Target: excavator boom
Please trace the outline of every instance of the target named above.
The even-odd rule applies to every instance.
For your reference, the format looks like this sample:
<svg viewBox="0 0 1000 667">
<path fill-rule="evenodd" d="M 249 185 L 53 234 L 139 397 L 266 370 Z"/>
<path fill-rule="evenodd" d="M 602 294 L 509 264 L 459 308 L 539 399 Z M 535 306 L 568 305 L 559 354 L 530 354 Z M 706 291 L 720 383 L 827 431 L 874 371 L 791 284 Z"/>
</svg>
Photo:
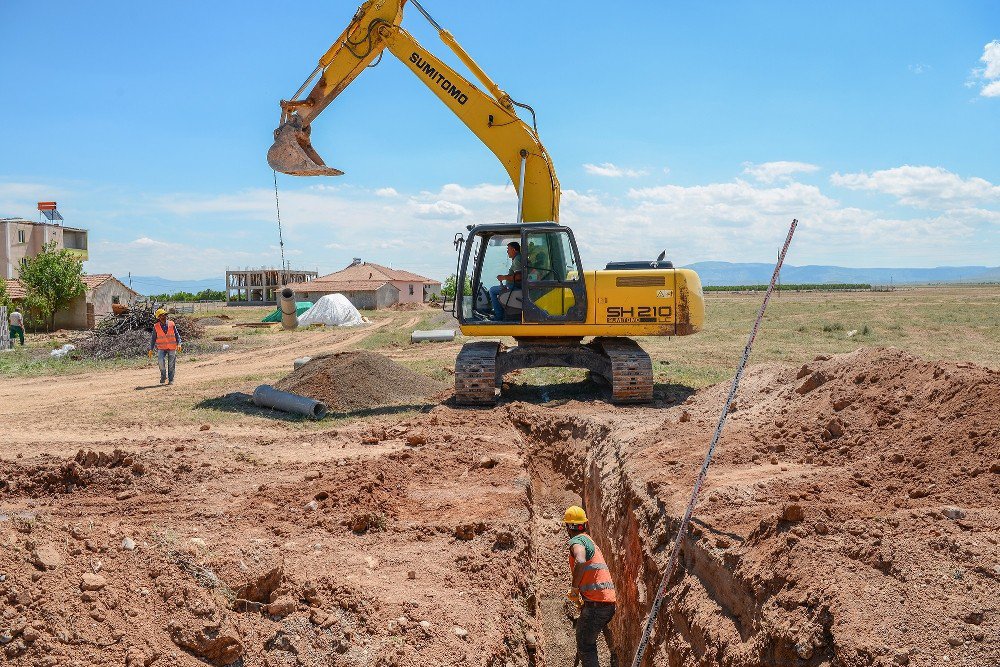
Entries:
<svg viewBox="0 0 1000 667">
<path fill-rule="evenodd" d="M 387 50 L 397 58 L 435 94 L 500 160 L 515 186 L 521 203 L 521 221 L 558 221 L 560 187 L 551 161 L 534 128 L 523 121 L 513 109 L 519 105 L 488 77 L 447 31 L 439 27 L 415 0 L 411 0 L 438 31 L 440 38 L 459 58 L 490 93 L 485 92 L 428 51 L 400 26 L 405 0 L 370 0 L 359 8 L 350 24 L 320 60 L 318 66 L 290 101 L 282 101 L 281 123 L 275 131 L 275 141 L 268 153 L 268 164 L 277 171 L 297 176 L 342 175 L 342 171 L 327 166 L 310 143 L 311 122 L 360 74 Z M 318 79 L 304 100 L 298 98 L 318 74 Z"/>
</svg>

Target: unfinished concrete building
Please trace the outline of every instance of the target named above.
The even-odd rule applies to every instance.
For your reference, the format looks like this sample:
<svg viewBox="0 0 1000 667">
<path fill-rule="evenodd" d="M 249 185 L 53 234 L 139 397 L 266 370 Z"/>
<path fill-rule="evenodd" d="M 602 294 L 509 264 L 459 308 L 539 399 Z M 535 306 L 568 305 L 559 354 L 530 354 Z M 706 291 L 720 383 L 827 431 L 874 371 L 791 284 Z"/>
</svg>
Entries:
<svg viewBox="0 0 1000 667">
<path fill-rule="evenodd" d="M 293 283 L 305 283 L 310 282 L 318 276 L 318 271 L 307 271 L 295 269 L 284 270 L 279 268 L 258 268 L 230 271 L 226 270 L 226 299 L 228 305 L 273 305 L 277 303 L 277 292 L 285 285 Z"/>
</svg>

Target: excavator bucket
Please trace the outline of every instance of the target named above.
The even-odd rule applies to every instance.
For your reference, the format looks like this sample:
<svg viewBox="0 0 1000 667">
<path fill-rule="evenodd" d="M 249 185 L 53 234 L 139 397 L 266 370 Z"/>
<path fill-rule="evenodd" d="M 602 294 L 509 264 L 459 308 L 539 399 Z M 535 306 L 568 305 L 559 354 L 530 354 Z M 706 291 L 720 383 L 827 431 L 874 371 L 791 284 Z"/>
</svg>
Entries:
<svg viewBox="0 0 1000 667">
<path fill-rule="evenodd" d="M 274 131 L 275 141 L 268 151 L 267 158 L 268 163 L 275 171 L 296 176 L 333 176 L 344 175 L 342 171 L 327 166 L 311 145 L 309 127 L 303 129 L 295 120 L 284 123 Z"/>
</svg>

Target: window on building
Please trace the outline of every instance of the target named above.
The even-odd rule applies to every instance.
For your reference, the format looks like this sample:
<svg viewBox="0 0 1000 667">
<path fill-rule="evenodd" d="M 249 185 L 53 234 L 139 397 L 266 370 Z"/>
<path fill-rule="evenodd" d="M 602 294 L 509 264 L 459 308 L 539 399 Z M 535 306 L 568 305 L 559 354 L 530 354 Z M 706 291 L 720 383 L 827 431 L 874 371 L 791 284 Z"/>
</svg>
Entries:
<svg viewBox="0 0 1000 667">
<path fill-rule="evenodd" d="M 120 296 L 115 295 L 113 296 L 112 297 L 112 304 L 120 304 Z"/>
<path fill-rule="evenodd" d="M 409 295 L 414 295 L 414 286 L 415 285 L 411 284 L 409 286 Z"/>
<path fill-rule="evenodd" d="M 26 240 L 25 230 L 18 230 L 18 242 L 19 244 L 23 244 L 27 241 Z"/>
<path fill-rule="evenodd" d="M 26 257 L 22 257 L 24 258 L 21 258 L 20 262 L 22 266 L 27 266 L 28 262 L 28 258 Z"/>
</svg>

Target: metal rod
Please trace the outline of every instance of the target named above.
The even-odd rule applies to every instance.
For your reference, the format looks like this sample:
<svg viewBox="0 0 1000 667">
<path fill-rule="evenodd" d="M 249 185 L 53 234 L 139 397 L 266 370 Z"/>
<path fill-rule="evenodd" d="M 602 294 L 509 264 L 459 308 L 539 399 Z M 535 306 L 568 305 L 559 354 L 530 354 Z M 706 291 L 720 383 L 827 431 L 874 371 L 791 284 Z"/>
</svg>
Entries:
<svg viewBox="0 0 1000 667">
<path fill-rule="evenodd" d="M 439 31 L 443 29 L 421 5 L 417 0 L 410 0 L 412 4 L 416 7 L 425 18 L 433 27 Z"/>
<path fill-rule="evenodd" d="M 768 303 L 777 282 L 780 270 L 798 222 L 793 219 L 779 256 L 767 290 L 753 325 L 724 406 L 703 463 L 695 482 L 691 497 L 681 522 L 671 551 L 666 570 L 661 581 L 645 624 L 644 630 L 632 662 L 632 667 L 640 667 L 644 653 L 652 633 L 653 627 L 664 598 L 669 580 L 676 569 L 681 546 L 716 447 L 720 438 L 731 404 L 734 399 Z"/>
<path fill-rule="evenodd" d="M 523 222 L 524 179 L 525 179 L 526 160 L 528 155 L 527 151 L 522 149 L 521 152 L 521 161 L 518 192 L 518 207 L 517 220 L 518 224 Z"/>
</svg>

